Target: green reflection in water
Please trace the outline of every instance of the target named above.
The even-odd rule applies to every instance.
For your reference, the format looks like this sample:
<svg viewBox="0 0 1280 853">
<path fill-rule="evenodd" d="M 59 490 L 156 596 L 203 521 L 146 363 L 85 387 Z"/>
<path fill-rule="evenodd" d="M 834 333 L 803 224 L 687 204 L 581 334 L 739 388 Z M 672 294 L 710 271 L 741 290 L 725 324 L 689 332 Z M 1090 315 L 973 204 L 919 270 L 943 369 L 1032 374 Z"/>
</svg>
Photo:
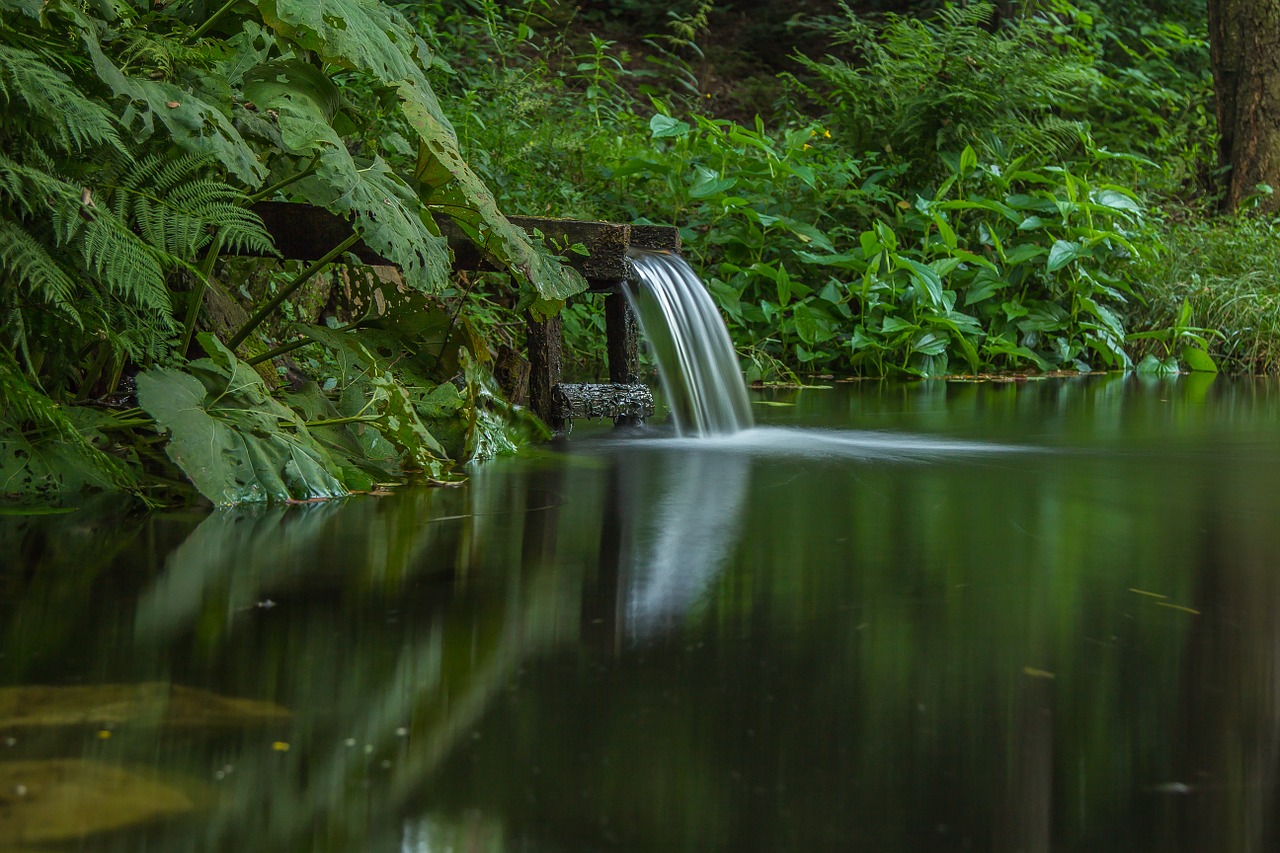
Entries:
<svg viewBox="0 0 1280 853">
<path fill-rule="evenodd" d="M 304 507 L 225 510 L 206 515 L 135 517 L 107 505 L 64 516 L 0 519 L 1 686 L 170 684 L 287 707 L 292 717 L 179 725 L 180 713 L 84 710 L 22 727 L 0 715 L 0 769 L 73 759 L 137 773 L 187 795 L 192 808 L 134 829 L 95 832 L 74 849 L 251 850 L 1263 850 L 1275 845 L 1276 762 L 1280 756 L 1280 574 L 1275 569 L 1280 388 L 1268 382 L 1095 378 L 1003 384 L 926 383 L 772 393 L 764 430 L 721 443 L 579 434 L 565 452 L 483 467 L 466 487 Z M 0 793 L 0 816 L 25 806 L 13 791 Z"/>
</svg>

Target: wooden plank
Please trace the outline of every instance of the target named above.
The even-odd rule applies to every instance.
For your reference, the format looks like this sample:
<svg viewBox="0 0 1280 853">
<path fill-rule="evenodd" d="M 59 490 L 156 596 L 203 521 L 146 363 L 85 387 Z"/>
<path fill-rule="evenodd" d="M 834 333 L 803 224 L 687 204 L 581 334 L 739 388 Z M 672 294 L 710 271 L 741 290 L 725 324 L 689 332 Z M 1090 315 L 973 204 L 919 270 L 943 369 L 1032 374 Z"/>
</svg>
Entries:
<svg viewBox="0 0 1280 853">
<path fill-rule="evenodd" d="M 535 231 L 542 233 L 549 243 L 562 251 L 568 262 L 593 284 L 593 289 L 610 289 L 627 277 L 626 254 L 629 248 L 679 251 L 681 244 L 679 229 L 671 226 L 635 225 L 579 220 L 513 216 L 511 222 L 531 234 Z M 264 222 L 284 258 L 315 261 L 351 234 L 351 225 L 337 215 L 310 205 L 280 202 L 261 202 L 252 208 Z M 458 269 L 497 269 L 453 220 L 438 214 L 435 221 L 454 252 Z M 377 265 L 391 263 L 360 241 L 349 250 L 366 263 Z M 567 251 L 568 246 L 583 244 L 591 254 L 586 257 Z"/>
<path fill-rule="evenodd" d="M 287 259 L 316 261 L 351 235 L 351 225 L 338 216 L 311 205 L 276 202 L 262 202 L 253 206 L 253 211 L 260 216 L 282 256 Z M 372 265 L 394 265 L 390 262 L 365 245 L 361 240 L 348 249 L 363 262 Z"/>
<path fill-rule="evenodd" d="M 589 280 L 614 283 L 627 277 L 626 254 L 630 241 L 631 225 L 603 222 L 527 217 L 508 217 L 512 223 L 531 234 L 537 231 L 543 234 L 549 244 L 561 251 L 567 262 Z M 315 261 L 351 234 L 351 225 L 337 215 L 311 205 L 277 202 L 262 202 L 252 208 L 262 219 L 284 258 Z M 456 269 L 498 269 L 448 216 L 436 215 L 436 222 L 454 254 Z M 349 251 L 367 264 L 387 264 L 391 263 L 359 240 Z M 591 254 L 584 256 L 568 251 L 568 246 L 583 244 Z"/>
<path fill-rule="evenodd" d="M 638 324 L 626 295 L 620 289 L 605 296 L 606 343 L 610 382 L 620 385 L 635 385 L 639 383 Z M 615 424 L 621 426 L 634 426 L 643 422 L 644 415 L 620 414 L 615 416 Z"/>
<path fill-rule="evenodd" d="M 632 225 L 629 246 L 639 249 L 679 252 L 682 246 L 682 240 L 679 229 L 673 226 L 645 225 Z"/>
<path fill-rule="evenodd" d="M 547 245 L 562 255 L 567 263 L 589 280 L 621 280 L 627 276 L 626 253 L 630 240 L 631 225 L 606 222 L 511 216 L 510 221 L 531 235 L 536 231 L 542 234 Z M 456 266 L 461 269 L 478 269 L 491 267 L 478 248 L 449 217 L 436 216 L 436 221 L 454 253 Z M 581 244 L 590 252 L 587 257 L 568 250 L 574 244 Z"/>
</svg>

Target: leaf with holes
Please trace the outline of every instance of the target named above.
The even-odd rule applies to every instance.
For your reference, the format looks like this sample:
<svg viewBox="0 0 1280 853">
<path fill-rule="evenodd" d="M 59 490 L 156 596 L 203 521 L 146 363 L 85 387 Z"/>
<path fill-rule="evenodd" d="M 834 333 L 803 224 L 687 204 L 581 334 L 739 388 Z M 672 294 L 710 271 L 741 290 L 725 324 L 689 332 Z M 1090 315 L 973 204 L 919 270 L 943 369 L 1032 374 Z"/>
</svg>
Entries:
<svg viewBox="0 0 1280 853">
<path fill-rule="evenodd" d="M 542 300 L 563 300 L 586 289 L 586 282 L 576 271 L 563 265 L 547 252 L 538 250 L 523 231 L 511 223 L 499 210 L 494 196 L 462 158 L 451 126 L 443 118 L 434 97 L 411 85 L 401 85 L 402 111 L 421 140 L 420 162 L 414 178 L 422 183 L 428 204 L 438 206 L 458 224 L 468 238 L 519 279 L 530 283 Z"/>
<path fill-rule="evenodd" d="M 190 374 L 171 368 L 152 369 L 137 375 L 138 403 L 155 419 L 159 429 L 170 437 L 165 449 L 170 459 L 190 478 L 198 490 L 217 505 L 273 500 L 307 500 L 347 495 L 329 455 L 309 434 L 303 421 L 289 408 L 271 398 L 260 376 L 209 334 L 199 336 L 210 357 L 189 363 Z"/>
</svg>

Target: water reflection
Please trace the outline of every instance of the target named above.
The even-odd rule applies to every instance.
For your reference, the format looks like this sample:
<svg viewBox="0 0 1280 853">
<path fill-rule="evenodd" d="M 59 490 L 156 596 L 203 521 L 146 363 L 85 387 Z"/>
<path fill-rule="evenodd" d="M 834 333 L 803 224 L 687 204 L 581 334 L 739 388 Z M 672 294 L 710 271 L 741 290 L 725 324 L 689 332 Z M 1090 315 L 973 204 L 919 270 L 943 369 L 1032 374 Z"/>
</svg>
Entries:
<svg viewBox="0 0 1280 853">
<path fill-rule="evenodd" d="M 576 441 L 566 452 L 481 468 L 467 487 L 316 506 L 141 517 L 110 506 L 67 516 L 0 520 L 0 846 L 34 843 L 5 822 L 32 767 L 140 782 L 138 789 L 188 805 L 131 830 L 70 834 L 67 850 L 704 850 L 1272 850 L 1279 844 L 1274 806 L 1280 750 L 1280 578 L 1277 568 L 1280 387 L 1255 383 L 1137 385 L 1101 379 L 1000 388 L 935 384 L 777 396 L 776 419 L 739 443 L 686 444 L 676 439 Z M 174 699 L 273 712 L 204 726 Z M 134 712 L 110 697 L 143 695 Z"/>
<path fill-rule="evenodd" d="M 751 460 L 742 456 L 708 453 L 698 448 L 664 455 L 658 462 L 635 453 L 618 461 L 622 473 L 614 483 L 632 494 L 643 495 L 648 506 L 636 506 L 622 516 L 623 538 L 631 545 L 623 563 L 627 592 L 624 606 L 627 636 L 636 641 L 676 627 L 681 617 L 705 596 L 714 577 L 730 557 L 740 539 L 743 512 L 748 492 Z M 653 485 L 644 481 L 649 477 L 658 480 Z"/>
</svg>

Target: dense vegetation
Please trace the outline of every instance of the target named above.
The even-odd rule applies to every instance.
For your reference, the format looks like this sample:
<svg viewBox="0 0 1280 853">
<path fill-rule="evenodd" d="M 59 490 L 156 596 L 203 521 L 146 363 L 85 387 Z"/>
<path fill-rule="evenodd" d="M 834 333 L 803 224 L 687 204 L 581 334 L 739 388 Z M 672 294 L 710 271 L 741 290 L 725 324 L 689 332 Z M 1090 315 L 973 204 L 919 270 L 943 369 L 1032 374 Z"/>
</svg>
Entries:
<svg viewBox="0 0 1280 853">
<path fill-rule="evenodd" d="M 579 374 L 600 369 L 603 319 L 578 278 L 546 247 L 509 224 L 503 213 L 675 223 L 727 319 L 750 380 L 794 381 L 810 374 L 931 376 L 998 371 L 1276 369 L 1275 222 L 1263 216 L 1215 216 L 1221 194 L 1204 15 L 1193 3 L 973 3 L 876 14 L 818 1 L 789 12 L 627 2 L 586 13 L 542 0 L 394 3 L 379 0 L 176 2 L 0 0 L 0 386 L 0 492 L 45 501 L 92 486 L 161 501 L 184 477 L 213 502 L 330 497 L 407 479 L 453 480 L 457 463 L 512 448 L 543 429 L 517 406 L 519 384 L 493 379 L 522 343 L 522 315 L 562 313 Z M 400 267 L 390 281 L 359 271 L 343 242 L 315 265 L 234 260 L 275 251 L 252 205 L 269 199 L 307 203 L 346 217 L 364 242 Z M 506 274 L 454 274 L 437 217 L 482 247 Z"/>
</svg>

